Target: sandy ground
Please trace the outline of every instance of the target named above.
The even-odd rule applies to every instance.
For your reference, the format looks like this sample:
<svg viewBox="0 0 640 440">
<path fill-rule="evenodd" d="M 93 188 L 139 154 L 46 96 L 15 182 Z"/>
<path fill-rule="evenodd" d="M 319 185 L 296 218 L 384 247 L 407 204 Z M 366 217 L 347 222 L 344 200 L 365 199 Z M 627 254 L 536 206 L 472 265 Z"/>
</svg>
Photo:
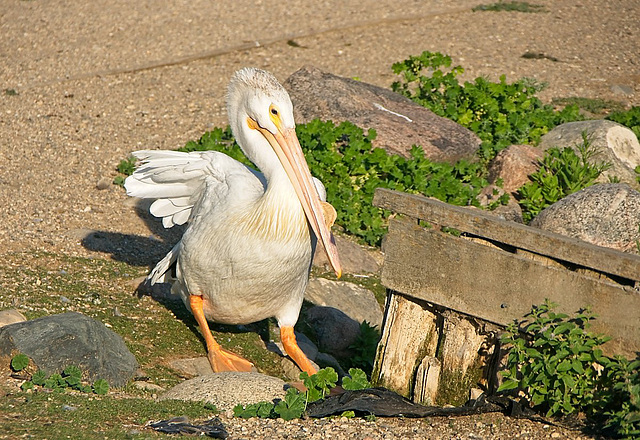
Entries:
<svg viewBox="0 0 640 440">
<path fill-rule="evenodd" d="M 466 69 L 465 79 L 483 75 L 495 80 L 504 73 L 509 81 L 528 76 L 550 85 L 540 96 L 544 99 L 575 96 L 618 100 L 627 105 L 640 105 L 640 4 L 639 0 L 600 1 L 542 0 L 546 13 L 471 12 L 481 0 L 362 0 L 358 2 L 297 0 L 285 2 L 249 1 L 174 0 L 169 2 L 114 0 L 0 0 L 0 200 L 3 206 L 0 228 L 0 255 L 10 262 L 12 252 L 38 249 L 74 255 L 127 258 L 140 249 L 160 249 L 165 237 L 156 224 L 138 216 L 121 188 L 111 185 L 97 189 L 114 178 L 118 162 L 136 148 L 176 148 L 215 126 L 225 125 L 224 92 L 228 79 L 237 68 L 250 65 L 270 70 L 283 81 L 301 66 L 311 64 L 329 72 L 388 87 L 394 79 L 390 65 L 425 50 L 445 52 Z M 81 238 L 90 230 L 101 231 L 103 240 L 82 245 Z M 525 52 L 542 53 L 558 60 L 521 58 Z M 133 263 L 152 263 L 130 258 Z"/>
</svg>

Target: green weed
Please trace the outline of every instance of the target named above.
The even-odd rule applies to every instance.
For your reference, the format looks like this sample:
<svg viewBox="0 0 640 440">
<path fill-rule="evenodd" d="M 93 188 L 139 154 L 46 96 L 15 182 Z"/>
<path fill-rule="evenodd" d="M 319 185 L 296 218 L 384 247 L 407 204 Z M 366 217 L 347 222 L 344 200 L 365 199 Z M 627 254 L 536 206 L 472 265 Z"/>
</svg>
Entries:
<svg viewBox="0 0 640 440">
<path fill-rule="evenodd" d="M 76 366 L 67 366 L 61 374 L 55 373 L 50 375 L 40 369 L 32 375 L 30 380 L 26 380 L 21 386 L 22 391 L 33 390 L 37 386 L 56 392 L 63 392 L 67 390 L 74 390 L 86 393 L 93 393 L 101 395 L 107 394 L 109 389 L 108 381 L 101 379 L 96 380 L 93 385 L 89 385 L 82 381 L 82 371 Z M 10 364 L 12 369 L 17 372 L 25 370 L 29 364 L 29 359 L 26 355 L 19 353 L 12 358 Z"/>
<path fill-rule="evenodd" d="M 532 79 L 521 79 L 511 84 L 507 83 L 504 75 L 500 77 L 500 82 L 496 83 L 480 77 L 471 82 L 460 84 L 457 77 L 465 71 L 461 66 L 451 67 L 452 59 L 446 55 L 426 51 L 419 55 L 410 57 L 406 60 L 393 64 L 392 71 L 400 76 L 400 80 L 393 83 L 391 87 L 395 91 L 428 108 L 438 115 L 448 118 L 468 128 L 477 134 L 483 142 L 478 155 L 485 161 L 492 159 L 498 151 L 512 144 L 526 144 L 535 143 L 552 128 L 561 123 L 583 119 L 577 106 L 571 105 L 556 113 L 551 105 L 545 105 L 534 95 L 544 87 Z"/>
<path fill-rule="evenodd" d="M 590 140 L 587 134 L 583 133 L 583 144 L 577 145 L 578 153 L 569 147 L 563 149 L 553 148 L 547 150 L 540 164 L 540 169 L 529 176 L 531 182 L 524 185 L 518 190 L 519 200 L 523 213 L 523 220 L 527 223 L 537 216 L 542 210 L 568 195 L 594 184 L 600 174 L 611 166 L 607 163 L 599 163 L 591 164 L 590 161 L 595 152 L 591 146 Z"/>
<path fill-rule="evenodd" d="M 543 12 L 545 11 L 544 5 L 534 4 L 524 1 L 511 1 L 507 2 L 499 1 L 496 3 L 479 5 L 471 9 L 474 11 L 495 11 L 518 12 L 530 13 Z"/>
<path fill-rule="evenodd" d="M 305 372 L 300 373 L 300 377 L 308 391 L 303 393 L 292 387 L 288 389 L 284 399 L 276 402 L 260 402 L 247 405 L 237 404 L 233 410 L 235 417 L 248 418 L 256 417 L 263 418 L 281 418 L 285 420 L 290 420 L 302 417 L 309 403 L 322 399 L 328 395 L 331 389 L 335 387 L 338 381 L 338 376 L 333 368 L 329 367 L 320 370 L 315 374 L 310 376 Z M 356 369 L 350 369 L 348 373 L 352 376 L 343 378 L 343 388 L 350 390 L 364 389 L 371 386 L 364 371 Z"/>
<path fill-rule="evenodd" d="M 611 338 L 590 332 L 589 328 L 594 316 L 588 309 L 578 312 L 572 317 L 555 311 L 557 305 L 546 299 L 543 304 L 532 308 L 527 321 L 509 325 L 501 340 L 509 347 L 506 368 L 502 373 L 504 380 L 498 391 L 519 391 L 534 408 L 543 411 L 548 416 L 584 413 L 598 426 L 605 426 L 615 435 L 632 437 L 640 434 L 640 357 L 633 362 L 619 356 L 612 358 L 604 356 L 600 346 Z"/>
</svg>

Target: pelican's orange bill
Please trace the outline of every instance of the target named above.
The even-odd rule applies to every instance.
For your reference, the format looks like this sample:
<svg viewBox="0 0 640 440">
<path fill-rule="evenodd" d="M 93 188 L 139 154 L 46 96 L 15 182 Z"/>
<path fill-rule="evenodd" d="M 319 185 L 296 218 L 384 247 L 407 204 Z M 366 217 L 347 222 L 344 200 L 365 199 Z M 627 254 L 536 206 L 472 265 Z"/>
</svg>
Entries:
<svg viewBox="0 0 640 440">
<path fill-rule="evenodd" d="M 278 130 L 275 135 L 268 130 L 261 127 L 254 121 L 255 126 L 268 141 L 276 153 L 294 187 L 296 193 L 299 199 L 311 228 L 324 247 L 329 261 L 338 278 L 341 276 L 342 270 L 335 240 L 327 224 L 321 204 L 321 201 L 313 180 L 294 128 L 283 129 L 277 125 Z"/>
</svg>

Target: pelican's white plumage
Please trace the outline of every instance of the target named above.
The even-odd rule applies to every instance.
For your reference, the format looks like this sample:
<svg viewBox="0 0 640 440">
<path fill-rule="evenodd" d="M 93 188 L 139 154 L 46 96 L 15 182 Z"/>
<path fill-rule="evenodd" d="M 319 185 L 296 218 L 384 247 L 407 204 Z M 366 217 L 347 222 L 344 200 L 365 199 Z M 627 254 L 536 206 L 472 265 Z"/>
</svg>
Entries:
<svg viewBox="0 0 640 440">
<path fill-rule="evenodd" d="M 238 324 L 254 322 L 274 315 L 279 323 L 286 350 L 302 368 L 312 373 L 312 368 L 293 340 L 293 326 L 297 320 L 308 278 L 316 237 L 321 240 L 336 271 L 340 273 L 337 251 L 325 217 L 329 205 L 324 202 L 324 186 L 310 175 L 296 136 L 292 105 L 288 94 L 272 75 L 261 70 L 246 67 L 234 75 L 228 88 L 227 105 L 230 126 L 238 143 L 248 158 L 260 168 L 260 173 L 219 152 L 138 151 L 134 154 L 141 164 L 125 183 L 128 195 L 155 200 L 150 209 L 151 214 L 162 218 L 164 227 L 189 223 L 182 239 L 148 276 L 151 282 L 173 282 L 172 290 L 181 296 L 198 321 L 205 335 L 212 365 L 216 371 L 227 369 L 246 370 L 248 362 L 221 349 L 212 338 L 204 319 L 223 323 Z"/>
</svg>

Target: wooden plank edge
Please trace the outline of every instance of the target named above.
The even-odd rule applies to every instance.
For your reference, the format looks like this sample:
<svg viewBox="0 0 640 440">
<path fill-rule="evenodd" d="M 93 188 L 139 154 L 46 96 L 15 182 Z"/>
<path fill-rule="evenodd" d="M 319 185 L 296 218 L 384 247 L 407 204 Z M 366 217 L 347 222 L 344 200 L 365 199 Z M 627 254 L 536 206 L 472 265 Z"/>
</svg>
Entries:
<svg viewBox="0 0 640 440">
<path fill-rule="evenodd" d="M 378 187 L 375 192 L 373 202 L 374 206 L 440 225 L 455 228 L 468 233 L 540 254 L 632 280 L 640 280 L 640 256 L 621 252 L 613 249 L 599 246 L 574 238 L 498 218 L 480 210 L 471 211 L 467 208 L 448 204 L 438 200 L 430 199 L 421 195 L 410 194 Z"/>
</svg>

